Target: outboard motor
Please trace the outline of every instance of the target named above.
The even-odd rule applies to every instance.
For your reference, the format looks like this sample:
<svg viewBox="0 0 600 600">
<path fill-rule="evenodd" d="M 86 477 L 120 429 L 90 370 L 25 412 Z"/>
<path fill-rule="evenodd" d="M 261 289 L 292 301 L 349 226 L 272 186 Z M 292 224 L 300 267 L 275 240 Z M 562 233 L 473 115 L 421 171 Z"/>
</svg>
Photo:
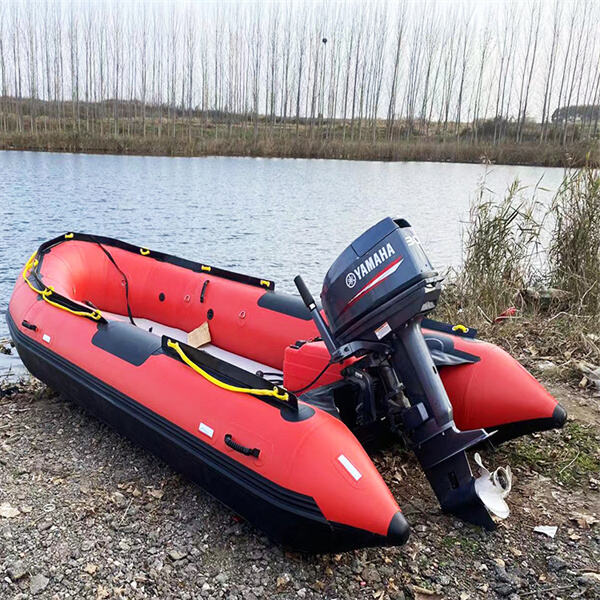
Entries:
<svg viewBox="0 0 600 600">
<path fill-rule="evenodd" d="M 375 356 L 388 397 L 399 400 L 402 432 L 418 459 L 443 509 L 467 521 L 492 529 L 495 525 L 488 511 L 494 510 L 489 491 L 479 494 L 465 451 L 491 437 L 485 430 L 459 431 L 454 424 L 452 407 L 421 331 L 422 318 L 434 309 L 440 296 L 442 279 L 429 262 L 418 239 L 407 221 L 387 218 L 370 228 L 345 249 L 327 272 L 321 295 L 322 304 L 329 326 L 325 322 L 310 293 L 299 276 L 294 280 L 330 352 L 332 362 L 340 362 L 351 356 Z M 497 491 L 506 495 L 506 489 Z"/>
</svg>

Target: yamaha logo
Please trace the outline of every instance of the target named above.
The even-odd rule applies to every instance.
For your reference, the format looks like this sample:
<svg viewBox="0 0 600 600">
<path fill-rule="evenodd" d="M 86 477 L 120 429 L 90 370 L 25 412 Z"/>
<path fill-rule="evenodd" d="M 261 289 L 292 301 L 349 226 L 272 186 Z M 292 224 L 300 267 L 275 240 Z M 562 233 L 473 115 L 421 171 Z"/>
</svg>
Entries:
<svg viewBox="0 0 600 600">
<path fill-rule="evenodd" d="M 374 252 L 364 261 L 346 275 L 345 281 L 348 288 L 352 288 L 356 285 L 357 281 L 361 280 L 380 265 L 384 263 L 396 253 L 393 247 L 389 242 L 384 246 L 382 246 Z"/>
</svg>

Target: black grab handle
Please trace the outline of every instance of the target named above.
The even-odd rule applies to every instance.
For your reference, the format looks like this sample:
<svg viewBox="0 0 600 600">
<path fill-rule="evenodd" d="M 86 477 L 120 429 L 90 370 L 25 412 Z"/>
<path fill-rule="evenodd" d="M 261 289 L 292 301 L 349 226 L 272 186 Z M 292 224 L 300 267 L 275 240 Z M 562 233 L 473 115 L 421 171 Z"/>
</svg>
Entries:
<svg viewBox="0 0 600 600">
<path fill-rule="evenodd" d="M 312 311 L 315 306 L 315 302 L 313 297 L 305 283 L 300 275 L 298 275 L 294 278 L 294 282 L 307 308 Z"/>
<path fill-rule="evenodd" d="M 225 444 L 233 449 L 247 456 L 253 456 L 257 458 L 259 457 L 260 451 L 258 448 L 250 448 L 242 445 L 238 443 L 233 440 L 231 434 L 225 434 L 224 440 Z"/>
<path fill-rule="evenodd" d="M 202 287 L 200 298 L 200 302 L 203 303 L 204 303 L 205 295 L 207 286 L 208 286 L 210 280 L 208 279 L 206 279 Z"/>
</svg>

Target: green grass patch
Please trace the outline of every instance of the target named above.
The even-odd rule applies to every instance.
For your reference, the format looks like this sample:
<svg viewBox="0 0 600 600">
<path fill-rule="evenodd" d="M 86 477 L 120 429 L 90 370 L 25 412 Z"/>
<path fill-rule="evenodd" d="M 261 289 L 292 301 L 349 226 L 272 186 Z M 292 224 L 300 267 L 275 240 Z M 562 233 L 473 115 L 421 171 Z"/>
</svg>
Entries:
<svg viewBox="0 0 600 600">
<path fill-rule="evenodd" d="M 600 474 L 600 435 L 594 426 L 569 421 L 563 430 L 543 433 L 520 439 L 504 447 L 502 451 L 510 465 L 524 467 L 532 470 L 561 483 L 569 488 L 585 482 L 589 477 Z"/>
<path fill-rule="evenodd" d="M 447 536 L 442 539 L 442 547 L 446 549 L 451 549 L 459 547 L 466 553 L 475 554 L 480 551 L 480 541 L 474 538 L 467 536 Z"/>
</svg>

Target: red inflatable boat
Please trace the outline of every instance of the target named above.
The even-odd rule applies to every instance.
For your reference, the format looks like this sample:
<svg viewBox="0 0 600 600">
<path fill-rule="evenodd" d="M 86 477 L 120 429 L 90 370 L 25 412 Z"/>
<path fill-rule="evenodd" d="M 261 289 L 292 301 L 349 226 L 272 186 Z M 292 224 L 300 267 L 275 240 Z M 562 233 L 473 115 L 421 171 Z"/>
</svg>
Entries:
<svg viewBox="0 0 600 600">
<path fill-rule="evenodd" d="M 362 445 L 400 436 L 413 448 L 444 510 L 490 528 L 494 525 L 464 456 L 465 450 L 488 439 L 496 443 L 524 433 L 562 426 L 567 414 L 530 374 L 498 347 L 475 340 L 470 331 L 423 319 L 439 292 L 438 278 L 417 265 L 409 240 L 410 228 L 405 222 L 388 219 L 367 232 L 376 243 L 353 244 L 354 260 L 340 271 L 345 292 L 359 300 L 341 301 L 334 267 L 328 274 L 319 309 L 299 279 L 301 298 L 276 292 L 272 283 L 103 237 L 70 233 L 43 244 L 27 264 L 14 289 L 7 316 L 11 334 L 24 364 L 34 375 L 144 447 L 157 454 L 280 543 L 307 551 L 335 551 L 365 546 L 403 544 L 410 531 L 399 507 Z M 197 349 L 189 336 L 202 329 L 211 339 Z M 369 308 L 357 306 L 368 296 Z M 416 279 L 405 268 L 421 273 Z"/>
</svg>

